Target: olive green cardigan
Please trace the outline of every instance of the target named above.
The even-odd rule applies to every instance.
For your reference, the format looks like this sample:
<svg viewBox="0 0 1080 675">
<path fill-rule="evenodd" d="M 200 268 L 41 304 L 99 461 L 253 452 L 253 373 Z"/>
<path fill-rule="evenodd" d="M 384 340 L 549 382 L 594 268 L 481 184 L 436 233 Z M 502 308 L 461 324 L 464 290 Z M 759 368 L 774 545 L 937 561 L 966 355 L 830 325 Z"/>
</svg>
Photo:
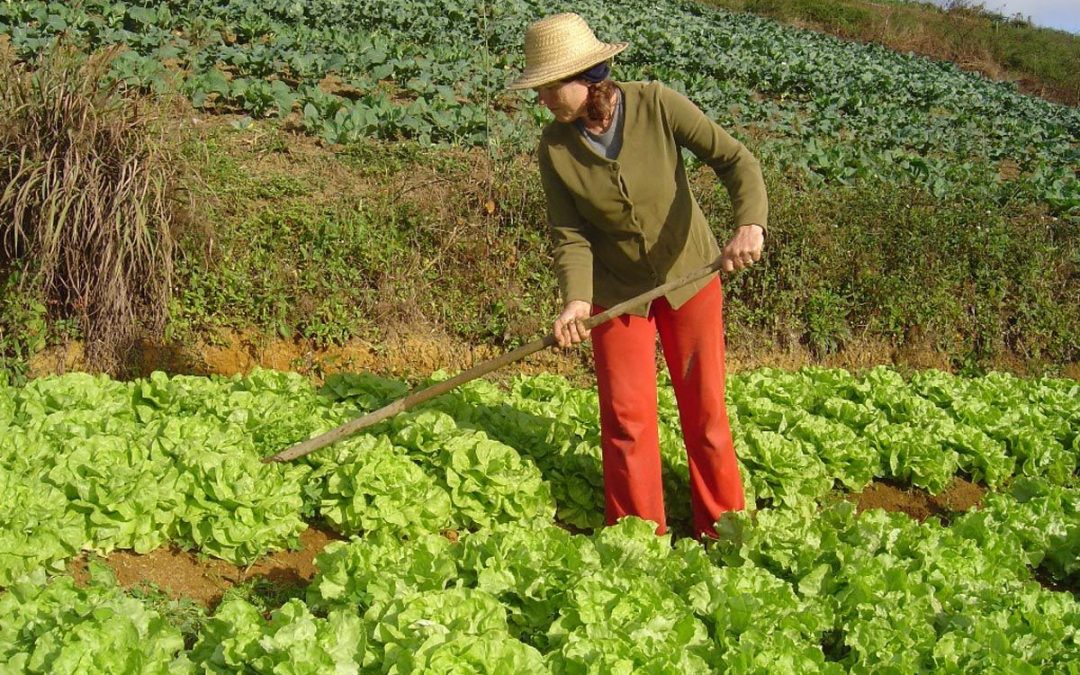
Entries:
<svg viewBox="0 0 1080 675">
<path fill-rule="evenodd" d="M 768 203 L 760 167 L 754 156 L 741 144 L 703 114 L 689 99 L 657 82 L 643 83 L 615 83 L 623 93 L 624 119 L 622 148 L 616 160 L 607 160 L 592 150 L 574 124 L 554 122 L 545 127 L 539 146 L 539 169 L 548 204 L 548 219 L 553 240 L 555 265 L 564 302 L 580 300 L 608 307 L 707 265 L 720 254 L 719 247 L 690 189 L 679 148 L 687 148 L 716 172 L 732 199 L 736 225 L 757 224 L 766 229 Z M 710 281 L 711 277 L 670 292 L 665 298 L 677 309 Z M 647 304 L 631 312 L 641 316 L 648 315 Z"/>
</svg>

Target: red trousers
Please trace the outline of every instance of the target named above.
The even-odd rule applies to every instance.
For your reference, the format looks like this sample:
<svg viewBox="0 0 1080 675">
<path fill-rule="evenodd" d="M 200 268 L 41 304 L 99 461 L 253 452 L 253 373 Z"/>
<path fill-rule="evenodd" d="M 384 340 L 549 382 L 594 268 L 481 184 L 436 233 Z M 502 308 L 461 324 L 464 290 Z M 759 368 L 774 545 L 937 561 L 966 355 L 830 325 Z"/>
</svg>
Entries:
<svg viewBox="0 0 1080 675">
<path fill-rule="evenodd" d="M 688 455 L 694 534 L 717 537 L 713 524 L 723 512 L 744 509 L 744 496 L 725 404 L 725 352 L 722 313 L 722 291 L 718 277 L 676 311 L 663 297 L 653 301 L 647 318 L 625 315 L 600 325 L 591 331 L 599 391 L 606 519 L 609 526 L 628 514 L 657 522 L 657 534 L 666 532 L 658 432 L 655 345 L 658 332 L 678 403 L 681 426 Z M 605 310 L 594 306 L 594 314 Z"/>
</svg>

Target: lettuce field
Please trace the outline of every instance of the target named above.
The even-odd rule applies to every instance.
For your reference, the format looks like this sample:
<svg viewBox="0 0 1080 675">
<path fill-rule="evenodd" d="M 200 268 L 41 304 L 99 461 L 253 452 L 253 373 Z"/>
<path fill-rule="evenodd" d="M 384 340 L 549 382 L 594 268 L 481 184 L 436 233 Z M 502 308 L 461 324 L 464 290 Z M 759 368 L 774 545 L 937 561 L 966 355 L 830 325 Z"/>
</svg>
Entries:
<svg viewBox="0 0 1080 675">
<path fill-rule="evenodd" d="M 1059 379 L 1026 380 L 1000 374 L 968 379 L 928 370 L 906 378 L 884 367 L 857 376 L 842 370 L 809 368 L 799 371 L 759 370 L 729 377 L 729 410 L 752 509 L 720 520 L 721 540 L 704 544 L 677 535 L 688 522 L 687 470 L 671 388 L 660 389 L 666 497 L 676 536 L 655 537 L 651 524 L 633 518 L 604 529 L 596 393 L 554 376 L 517 377 L 509 386 L 474 383 L 292 464 L 261 464 L 260 458 L 399 397 L 406 385 L 370 375 L 337 375 L 317 389 L 299 375 L 264 370 L 229 378 L 164 375 L 126 382 L 78 373 L 43 378 L 0 391 L 0 587 L 0 672 L 515 672 L 913 672 L 917 671 L 1080 672 L 1080 483 L 1080 383 Z M 67 570 L 79 552 L 150 551 L 170 543 L 242 565 L 289 546 L 314 521 L 346 535 L 317 555 L 317 574 L 302 594 L 269 611 L 232 596 L 183 631 L 155 607 L 120 587 L 98 564 L 88 583 L 76 584 Z M 879 479 L 939 493 L 958 474 L 989 487 L 979 508 L 919 522 L 901 513 L 857 509 L 845 496 Z"/>
<path fill-rule="evenodd" d="M 820 367 L 744 371 L 727 377 L 728 409 L 750 508 L 718 521 L 719 540 L 691 539 L 688 470 L 673 392 L 664 380 L 658 393 L 669 534 L 658 538 L 651 523 L 631 518 L 605 528 L 597 393 L 554 375 L 518 376 L 503 385 L 477 381 L 293 463 L 264 465 L 260 459 L 398 399 L 409 387 L 369 373 L 335 374 L 317 386 L 300 374 L 257 369 L 245 375 L 205 377 L 159 373 L 128 381 L 76 372 L 9 384 L 0 372 L 0 675 L 11 673 L 713 673 L 1080 673 L 1080 381 L 1001 374 L 965 378 L 935 370 L 904 373 L 883 366 L 857 373 Z M 1051 104 L 943 63 L 831 38 L 691 1 L 514 0 L 169 0 L 25 0 L 0 3 L 0 46 L 31 62 L 58 41 L 87 52 L 120 45 L 109 78 L 189 102 L 198 118 L 224 113 L 239 131 L 260 123 L 344 145 L 369 139 L 446 149 L 481 147 L 507 166 L 532 151 L 546 114 L 531 98 L 503 90 L 522 65 L 523 28 L 537 17 L 566 9 L 582 13 L 603 39 L 632 43 L 614 65 L 617 80 L 657 79 L 689 94 L 707 113 L 746 142 L 792 191 L 871 182 L 967 204 L 978 213 L 1030 214 L 1054 246 L 1065 246 L 1080 221 L 1080 109 Z M 235 593 L 185 614 L 119 578 L 118 556 L 147 560 L 164 550 L 249 569 L 284 551 L 307 551 L 300 539 L 314 529 L 338 538 L 313 553 L 314 576 L 288 589 L 268 575 L 273 601 Z M 867 505 L 865 495 L 884 488 L 945 503 L 927 518 Z M 1016 298 L 973 265 L 970 285 L 988 296 Z M 975 251 L 991 246 L 1011 270 L 1016 250 L 988 234 Z M 1066 290 L 1080 264 L 1069 254 L 1053 261 Z M 944 499 L 959 484 L 980 495 L 973 506 Z"/>
</svg>

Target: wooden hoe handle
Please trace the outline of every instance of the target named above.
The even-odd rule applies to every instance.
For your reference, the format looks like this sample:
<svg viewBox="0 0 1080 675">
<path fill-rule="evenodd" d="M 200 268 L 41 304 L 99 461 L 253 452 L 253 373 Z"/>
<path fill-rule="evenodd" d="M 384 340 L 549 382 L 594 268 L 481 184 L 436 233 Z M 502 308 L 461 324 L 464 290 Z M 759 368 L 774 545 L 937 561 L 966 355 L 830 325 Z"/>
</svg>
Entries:
<svg viewBox="0 0 1080 675">
<path fill-rule="evenodd" d="M 406 396 L 384 407 L 355 419 L 313 438 L 306 440 L 276 454 L 263 458 L 262 463 L 289 461 L 308 454 L 361 430 L 450 391 L 465 383 L 491 372 L 541 350 L 557 344 L 556 337 L 552 334 L 475 366 L 449 379 L 410 393 Z M 698 280 L 720 270 L 723 257 L 719 257 L 710 264 L 680 278 L 618 304 L 584 321 L 585 328 L 589 329 L 624 314 L 633 307 L 652 300 L 678 288 Z"/>
</svg>

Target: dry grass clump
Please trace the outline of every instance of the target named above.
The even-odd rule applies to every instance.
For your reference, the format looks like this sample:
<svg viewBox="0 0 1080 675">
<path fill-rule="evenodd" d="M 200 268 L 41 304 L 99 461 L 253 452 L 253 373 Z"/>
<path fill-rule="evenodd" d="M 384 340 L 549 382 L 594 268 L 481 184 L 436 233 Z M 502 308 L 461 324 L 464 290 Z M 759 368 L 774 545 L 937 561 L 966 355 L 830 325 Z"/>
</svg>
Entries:
<svg viewBox="0 0 1080 675">
<path fill-rule="evenodd" d="M 126 352 L 144 331 L 153 336 L 163 329 L 173 277 L 174 240 L 170 229 L 180 209 L 175 197 L 179 167 L 174 143 L 166 136 L 155 104 L 107 75 L 116 49 L 89 56 L 58 45 L 31 63 L 19 62 L 9 49 L 0 51 L 0 66 L 6 75 L 0 80 L 0 277 L 18 272 L 24 291 L 45 299 L 51 319 L 68 318 L 79 322 L 90 367 L 115 374 L 122 369 Z"/>
</svg>

